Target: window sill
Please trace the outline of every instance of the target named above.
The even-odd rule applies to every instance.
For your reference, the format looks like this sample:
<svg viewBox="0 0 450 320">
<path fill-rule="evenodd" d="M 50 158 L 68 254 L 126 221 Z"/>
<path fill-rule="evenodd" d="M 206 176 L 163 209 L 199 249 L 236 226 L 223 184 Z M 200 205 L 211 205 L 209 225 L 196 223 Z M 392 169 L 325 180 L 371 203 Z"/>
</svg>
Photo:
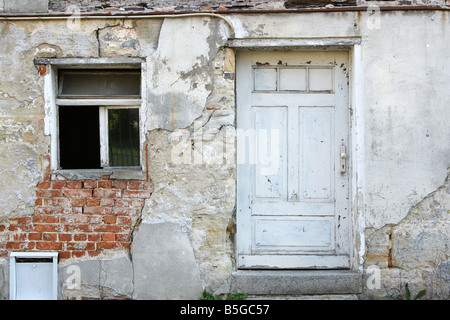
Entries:
<svg viewBox="0 0 450 320">
<path fill-rule="evenodd" d="M 144 180 L 146 176 L 141 167 L 136 167 L 126 168 L 119 167 L 115 168 L 93 169 L 69 169 L 53 170 L 52 173 L 62 176 L 70 180 L 96 180 L 100 179 L 105 176 L 110 176 L 111 179 L 128 180 Z"/>
</svg>

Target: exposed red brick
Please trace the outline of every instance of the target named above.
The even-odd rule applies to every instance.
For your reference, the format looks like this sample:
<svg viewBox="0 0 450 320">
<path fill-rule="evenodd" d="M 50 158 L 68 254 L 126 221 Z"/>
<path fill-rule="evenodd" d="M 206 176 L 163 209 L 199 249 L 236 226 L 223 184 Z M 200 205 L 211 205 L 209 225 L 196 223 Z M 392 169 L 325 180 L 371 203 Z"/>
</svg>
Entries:
<svg viewBox="0 0 450 320">
<path fill-rule="evenodd" d="M 58 223 L 60 222 L 60 218 L 59 216 L 47 215 L 34 215 L 33 217 L 33 221 L 32 221 L 34 224 L 39 223 Z"/>
<path fill-rule="evenodd" d="M 39 68 L 39 72 L 40 76 L 44 76 L 47 72 L 47 66 L 45 65 L 40 65 Z"/>
<path fill-rule="evenodd" d="M 0 235 L 5 241 L 0 244 L 0 257 L 8 256 L 10 251 L 37 250 L 59 251 L 59 259 L 79 258 L 84 257 L 95 257 L 105 250 L 130 249 L 131 241 L 132 224 L 134 220 L 140 213 L 146 198 L 151 195 L 151 182 L 141 181 L 116 180 L 107 175 L 98 180 L 71 181 L 51 173 L 49 168 L 50 158 L 46 156 L 43 163 L 46 167 L 44 173 L 45 179 L 36 185 L 35 213 L 31 216 L 11 218 L 7 223 L 0 224 Z"/>
<path fill-rule="evenodd" d="M 42 236 L 42 240 L 47 241 L 57 241 L 58 239 L 58 234 L 56 233 L 43 233 Z"/>
<path fill-rule="evenodd" d="M 80 258 L 85 256 L 86 254 L 86 252 L 84 251 L 72 251 L 72 257 L 76 258 Z"/>
<path fill-rule="evenodd" d="M 69 251 L 59 251 L 58 256 L 59 259 L 67 259 L 71 258 L 71 252 Z"/>
<path fill-rule="evenodd" d="M 73 240 L 76 241 L 86 241 L 87 239 L 87 234 L 74 234 L 73 236 Z"/>
<path fill-rule="evenodd" d="M 68 181 L 67 183 L 67 187 L 70 189 L 81 189 L 83 187 L 83 183 L 80 181 Z"/>
<path fill-rule="evenodd" d="M 65 207 L 70 205 L 70 199 L 66 198 L 47 198 L 49 199 L 44 199 L 43 205 L 48 206 L 58 206 Z"/>
<path fill-rule="evenodd" d="M 115 200 L 112 198 L 101 198 L 103 199 L 98 199 L 100 200 L 100 204 L 98 205 L 103 206 L 113 207 L 115 204 Z"/>
<path fill-rule="evenodd" d="M 96 257 L 102 252 L 99 250 L 95 251 L 89 251 L 87 252 L 90 257 Z"/>
<path fill-rule="evenodd" d="M 107 207 L 90 207 L 86 206 L 85 208 L 84 206 L 83 212 L 84 214 L 97 215 L 108 215 L 112 213 L 112 209 Z"/>
<path fill-rule="evenodd" d="M 100 206 L 101 199 L 86 199 L 86 206 Z"/>
<path fill-rule="evenodd" d="M 122 189 L 126 189 L 128 183 L 125 181 L 113 180 L 112 182 L 112 186 L 115 188 Z"/>
<path fill-rule="evenodd" d="M 15 234 L 11 235 L 10 240 L 15 241 L 26 241 L 28 238 L 28 234 L 26 233 L 21 233 L 19 234 Z"/>
<path fill-rule="evenodd" d="M 97 187 L 97 181 L 88 180 L 83 182 L 83 188 L 88 189 L 98 188 Z"/>
<path fill-rule="evenodd" d="M 16 224 L 20 225 L 29 224 L 32 222 L 32 218 L 30 217 L 17 217 L 15 218 L 10 218 L 10 223 Z"/>
<path fill-rule="evenodd" d="M 58 232 L 59 230 L 59 226 L 54 224 L 35 224 L 34 227 L 34 231 L 39 232 Z"/>
<path fill-rule="evenodd" d="M 134 216 L 138 215 L 140 212 L 140 210 L 138 209 L 130 208 L 126 208 L 116 207 L 113 212 L 117 215 Z"/>
<path fill-rule="evenodd" d="M 124 190 L 123 195 L 124 198 L 143 198 L 141 199 L 149 198 L 150 196 L 150 191 L 145 190 L 145 191 L 128 190 Z"/>
<path fill-rule="evenodd" d="M 28 234 L 28 239 L 30 240 L 39 241 L 37 240 L 42 240 L 42 233 L 32 232 Z"/>
<path fill-rule="evenodd" d="M 125 216 L 118 216 L 117 219 L 117 224 L 120 225 L 131 225 L 132 219 L 131 217 Z"/>
<path fill-rule="evenodd" d="M 40 183 L 37 185 L 37 188 L 42 189 L 49 189 L 51 184 L 51 182 L 49 181 L 45 181 Z"/>
<path fill-rule="evenodd" d="M 116 249 L 122 247 L 116 242 L 98 242 L 97 244 L 97 248 L 98 250 L 111 249 Z"/>
<path fill-rule="evenodd" d="M 108 180 L 106 181 L 98 181 L 98 188 L 100 188 L 111 189 L 112 187 L 112 181 Z"/>
<path fill-rule="evenodd" d="M 92 228 L 93 232 L 102 232 L 113 233 L 122 232 L 123 230 L 124 229 L 120 226 L 116 225 L 93 225 Z"/>
<path fill-rule="evenodd" d="M 7 242 L 5 248 L 11 250 L 29 250 L 34 249 L 34 242 Z"/>
<path fill-rule="evenodd" d="M 133 190 L 146 189 L 146 184 L 145 182 L 137 181 L 130 181 L 128 184 L 128 189 Z"/>
<path fill-rule="evenodd" d="M 117 217 L 113 215 L 109 215 L 111 216 L 104 216 L 103 218 L 103 222 L 107 224 L 114 224 L 116 223 Z"/>
<path fill-rule="evenodd" d="M 100 239 L 100 234 L 88 234 L 88 240 L 91 241 L 99 241 Z"/>
<path fill-rule="evenodd" d="M 116 234 L 116 241 L 121 242 L 130 242 L 131 240 L 131 238 L 129 234 Z"/>
<path fill-rule="evenodd" d="M 69 189 L 68 189 L 64 189 L 63 192 L 64 196 L 72 198 L 87 198 L 92 196 L 92 191 L 90 190 Z"/>
<path fill-rule="evenodd" d="M 39 198 L 45 198 L 62 197 L 63 195 L 63 194 L 61 190 L 43 189 L 38 189 L 36 192 L 36 196 Z"/>
<path fill-rule="evenodd" d="M 72 213 L 75 214 L 82 214 L 83 212 L 83 207 L 72 207 Z"/>
<path fill-rule="evenodd" d="M 85 246 L 85 250 L 95 250 L 96 248 L 96 244 L 93 242 L 87 242 Z"/>
<path fill-rule="evenodd" d="M 76 198 L 78 199 L 72 199 L 72 206 L 79 207 L 83 207 L 85 205 L 86 201 L 86 199 L 80 199 Z"/>
<path fill-rule="evenodd" d="M 107 233 L 102 235 L 102 241 L 115 241 L 116 239 L 116 235 L 111 233 Z"/>
<path fill-rule="evenodd" d="M 39 250 L 62 250 L 64 246 L 64 243 L 60 242 L 36 242 L 36 249 Z"/>
<path fill-rule="evenodd" d="M 31 224 L 26 225 L 22 225 L 10 224 L 8 227 L 8 231 L 15 231 L 24 232 L 28 232 L 33 230 L 33 225 Z"/>
<path fill-rule="evenodd" d="M 117 189 L 95 189 L 94 192 L 94 197 L 99 198 L 120 198 L 121 196 L 121 190 Z"/>
<path fill-rule="evenodd" d="M 67 182 L 65 181 L 53 181 L 52 184 L 52 188 L 55 189 L 62 189 L 67 187 Z"/>
<path fill-rule="evenodd" d="M 72 234 L 66 233 L 60 233 L 59 236 L 59 241 L 63 241 L 65 242 L 72 241 Z"/>
</svg>

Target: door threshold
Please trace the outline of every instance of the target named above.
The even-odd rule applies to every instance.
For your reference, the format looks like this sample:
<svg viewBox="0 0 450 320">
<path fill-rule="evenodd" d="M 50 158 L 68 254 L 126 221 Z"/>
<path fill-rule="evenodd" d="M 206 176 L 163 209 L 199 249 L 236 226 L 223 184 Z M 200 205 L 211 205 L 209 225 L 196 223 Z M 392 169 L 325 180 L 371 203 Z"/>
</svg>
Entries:
<svg viewBox="0 0 450 320">
<path fill-rule="evenodd" d="M 358 294 L 362 292 L 362 273 L 351 270 L 238 270 L 232 274 L 231 292 L 236 293 L 243 293 L 251 295 L 307 295 L 330 294 Z"/>
</svg>

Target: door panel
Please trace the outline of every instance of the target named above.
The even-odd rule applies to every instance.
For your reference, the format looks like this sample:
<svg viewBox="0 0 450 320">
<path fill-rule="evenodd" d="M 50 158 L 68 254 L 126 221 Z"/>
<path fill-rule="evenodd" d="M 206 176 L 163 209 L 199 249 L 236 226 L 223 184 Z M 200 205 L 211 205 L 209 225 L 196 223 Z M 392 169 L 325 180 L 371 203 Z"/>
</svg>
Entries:
<svg viewBox="0 0 450 320">
<path fill-rule="evenodd" d="M 282 249 L 288 251 L 292 248 L 296 250 L 303 247 L 305 251 L 310 247 L 326 249 L 330 249 L 334 242 L 332 240 L 334 235 L 333 228 L 334 220 L 329 217 L 293 217 L 280 219 L 277 217 L 257 217 L 254 219 L 255 227 L 255 245 L 262 249 L 271 247 L 277 250 Z"/>
<path fill-rule="evenodd" d="M 274 198 L 285 199 L 287 191 L 286 183 L 287 179 L 286 161 L 287 155 L 286 145 L 287 139 L 285 125 L 287 117 L 287 107 L 254 107 L 255 132 L 257 139 L 256 149 L 257 158 L 255 179 L 254 186 L 254 193 L 257 198 Z"/>
<path fill-rule="evenodd" d="M 300 130 L 299 149 L 301 165 L 300 168 L 300 196 L 304 199 L 319 199 L 328 200 L 332 195 L 332 176 L 333 162 L 332 155 L 333 145 L 332 134 L 334 118 L 334 111 L 332 107 L 316 108 L 318 107 L 306 107 L 300 108 L 299 115 L 299 126 Z"/>
<path fill-rule="evenodd" d="M 349 149 L 349 131 L 348 86 L 345 68 L 348 64 L 348 52 L 239 52 L 237 62 L 237 160 L 237 240 L 239 268 L 325 268 L 348 268 L 350 251 L 349 214 L 349 170 L 340 171 L 340 149 L 342 145 Z"/>
</svg>

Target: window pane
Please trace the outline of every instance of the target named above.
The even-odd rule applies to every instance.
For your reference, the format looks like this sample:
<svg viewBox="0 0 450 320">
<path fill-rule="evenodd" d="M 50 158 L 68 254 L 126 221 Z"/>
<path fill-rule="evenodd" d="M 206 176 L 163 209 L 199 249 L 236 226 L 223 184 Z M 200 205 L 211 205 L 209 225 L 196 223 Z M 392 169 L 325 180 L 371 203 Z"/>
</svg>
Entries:
<svg viewBox="0 0 450 320">
<path fill-rule="evenodd" d="M 307 87 L 306 82 L 306 68 L 279 68 L 280 76 L 280 91 L 286 90 L 287 91 L 295 90 L 302 91 L 306 91 Z"/>
<path fill-rule="evenodd" d="M 108 116 L 109 138 L 109 162 L 110 166 L 140 166 L 140 154 L 139 131 L 139 109 L 135 108 L 131 108 L 129 109 L 108 109 Z"/>
<path fill-rule="evenodd" d="M 259 90 L 264 91 L 276 91 L 277 89 L 277 70 L 274 68 L 269 68 L 265 69 L 261 68 L 256 68 L 258 69 L 254 69 L 254 90 L 257 91 Z"/>
<path fill-rule="evenodd" d="M 309 90 L 312 91 L 332 91 L 333 89 L 333 78 L 332 80 L 333 74 L 332 69 L 328 68 L 312 68 L 310 69 L 309 70 Z"/>
<path fill-rule="evenodd" d="M 61 70 L 59 74 L 60 87 L 59 90 L 59 97 L 87 98 L 110 97 L 135 98 L 140 97 L 140 70 Z"/>
<path fill-rule="evenodd" d="M 100 168 L 100 144 L 99 121 L 99 108 L 91 106 L 87 107 L 60 106 L 59 109 L 59 119 L 60 165 L 61 169 L 93 169 Z"/>
</svg>

